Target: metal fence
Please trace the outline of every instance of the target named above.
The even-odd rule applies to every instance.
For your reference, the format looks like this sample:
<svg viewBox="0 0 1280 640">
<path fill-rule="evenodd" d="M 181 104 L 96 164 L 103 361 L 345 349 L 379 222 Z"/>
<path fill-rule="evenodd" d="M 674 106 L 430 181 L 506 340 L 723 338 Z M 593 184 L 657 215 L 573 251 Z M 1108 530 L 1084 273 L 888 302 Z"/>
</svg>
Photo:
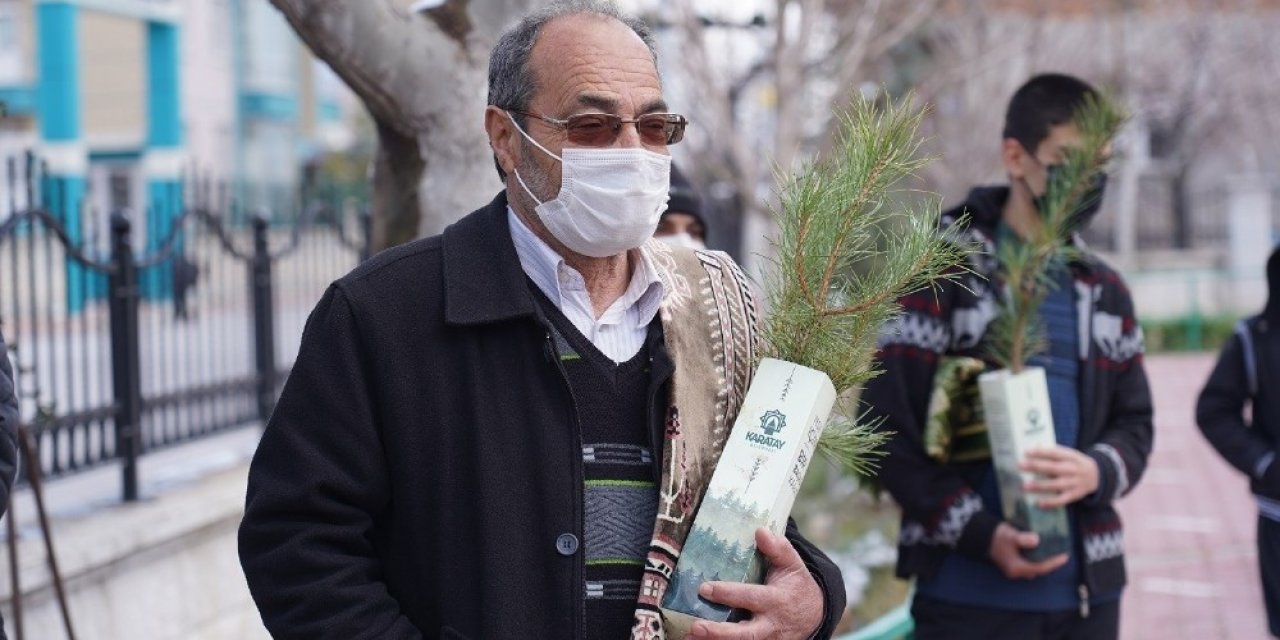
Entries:
<svg viewBox="0 0 1280 640">
<path fill-rule="evenodd" d="M 1135 222 L 1135 247 L 1136 251 L 1185 250 L 1206 250 L 1225 254 L 1229 249 L 1229 238 L 1231 187 L 1226 183 L 1197 189 L 1186 195 L 1189 216 L 1181 243 L 1174 219 L 1174 203 L 1176 195 L 1169 180 L 1157 174 L 1143 176 L 1139 181 L 1138 196 L 1140 205 Z M 1105 251 L 1117 250 L 1118 219 L 1113 201 L 1104 201 L 1104 206 L 1098 218 L 1083 234 L 1090 246 Z M 1272 233 L 1280 233 L 1280 177 L 1272 190 Z"/>
<path fill-rule="evenodd" d="M 28 158 L 23 168 L 10 160 L 7 175 L 11 195 L 7 212 L 0 214 L 0 325 L 8 342 L 21 408 L 21 420 L 36 437 L 40 470 L 45 477 L 56 477 L 117 461 L 122 465 L 124 500 L 138 498 L 137 461 L 147 452 L 266 419 L 292 364 L 307 314 L 328 284 L 367 257 L 368 217 L 348 203 L 302 198 L 288 210 L 244 210 L 213 180 L 190 176 L 166 189 L 154 189 L 146 212 L 112 211 L 104 238 L 85 232 L 100 215 L 76 201 L 77 210 L 65 208 L 67 188 Z"/>
</svg>

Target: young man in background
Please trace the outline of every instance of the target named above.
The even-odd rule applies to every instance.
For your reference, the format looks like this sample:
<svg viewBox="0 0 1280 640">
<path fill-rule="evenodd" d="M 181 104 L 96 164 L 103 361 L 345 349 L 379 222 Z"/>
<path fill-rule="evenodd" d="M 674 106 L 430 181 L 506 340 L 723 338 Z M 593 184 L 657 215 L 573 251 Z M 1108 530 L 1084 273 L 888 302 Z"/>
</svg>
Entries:
<svg viewBox="0 0 1280 640">
<path fill-rule="evenodd" d="M 1105 640 L 1118 637 L 1120 596 L 1125 580 L 1121 523 L 1112 503 L 1132 489 L 1144 470 L 1152 445 L 1152 404 L 1142 361 L 1142 336 L 1127 287 L 1119 275 L 1071 237 L 1080 251 L 1076 260 L 1049 273 L 1054 283 L 1039 313 L 1049 347 L 1028 364 L 1045 368 L 1058 446 L 1029 455 L 1027 468 L 1043 477 L 1030 488 L 1043 496 L 1040 506 L 1068 508 L 1072 551 L 1032 563 L 1022 553 L 1039 545 L 1038 535 L 1016 529 L 1002 512 L 991 458 L 963 462 L 936 459 L 927 452 L 924 434 L 928 406 L 940 357 L 965 356 L 987 361 L 988 332 L 1004 297 L 998 247 L 1023 241 L 1042 224 L 1039 204 L 1066 149 L 1081 144 L 1073 115 L 1096 91 L 1086 83 L 1063 74 L 1033 77 L 1014 94 L 1008 107 L 1000 153 L 1009 185 L 973 188 L 965 203 L 943 215 L 943 223 L 977 246 L 967 273 L 902 300 L 905 314 L 883 329 L 877 361 L 884 373 L 870 382 L 863 395 L 871 418 L 892 434 L 879 477 L 903 510 L 897 571 L 900 577 L 916 577 L 916 593 L 912 609 L 918 640 L 1035 640 L 1044 639 Z M 1102 197 L 1098 191 L 1075 212 L 1074 231 L 1088 223 Z"/>
</svg>

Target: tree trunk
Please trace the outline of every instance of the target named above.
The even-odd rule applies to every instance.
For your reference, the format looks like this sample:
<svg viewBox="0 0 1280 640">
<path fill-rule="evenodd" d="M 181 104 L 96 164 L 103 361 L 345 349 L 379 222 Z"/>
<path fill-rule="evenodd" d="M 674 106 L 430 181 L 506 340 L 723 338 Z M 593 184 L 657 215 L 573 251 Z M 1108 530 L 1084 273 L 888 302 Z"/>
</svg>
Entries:
<svg viewBox="0 0 1280 640">
<path fill-rule="evenodd" d="M 1188 174 L 1190 168 L 1186 162 L 1179 161 L 1171 179 L 1171 186 L 1173 226 L 1173 249 L 1188 249 L 1192 247 L 1193 237 Z"/>
<path fill-rule="evenodd" d="M 372 235 L 371 248 L 376 251 L 408 242 L 417 237 L 422 218 L 421 186 L 425 167 L 415 138 L 406 136 L 377 120 L 378 148 L 372 173 L 371 206 L 373 217 L 370 231 Z"/>
<path fill-rule="evenodd" d="M 484 204 L 502 187 L 494 171 L 483 123 L 490 47 L 512 16 L 521 15 L 535 0 L 448 0 L 433 9 L 410 14 L 407 0 L 271 0 L 317 57 L 327 63 L 358 95 L 378 125 L 380 148 L 374 172 L 375 180 L 372 208 L 375 250 L 420 236 L 438 233 L 451 222 Z"/>
</svg>

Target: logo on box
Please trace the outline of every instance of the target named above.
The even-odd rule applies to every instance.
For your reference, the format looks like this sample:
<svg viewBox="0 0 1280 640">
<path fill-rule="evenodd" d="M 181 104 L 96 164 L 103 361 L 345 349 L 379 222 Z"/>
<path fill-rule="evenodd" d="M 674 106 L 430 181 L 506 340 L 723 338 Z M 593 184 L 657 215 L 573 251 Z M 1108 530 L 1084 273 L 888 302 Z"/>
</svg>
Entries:
<svg viewBox="0 0 1280 640">
<path fill-rule="evenodd" d="M 752 444 L 774 450 L 781 450 L 786 443 L 777 436 L 786 426 L 786 415 L 778 410 L 770 410 L 762 415 L 759 428 L 763 434 L 752 431 L 746 434 L 746 441 Z"/>
<path fill-rule="evenodd" d="M 1042 421 L 1040 412 L 1034 408 L 1030 408 L 1027 413 L 1026 417 L 1028 426 L 1026 432 L 1029 435 L 1037 434 L 1045 430 L 1047 425 Z"/>
<path fill-rule="evenodd" d="M 760 428 L 767 436 L 774 436 L 782 430 L 786 425 L 786 416 L 781 411 L 775 410 L 771 410 L 762 415 Z"/>
</svg>

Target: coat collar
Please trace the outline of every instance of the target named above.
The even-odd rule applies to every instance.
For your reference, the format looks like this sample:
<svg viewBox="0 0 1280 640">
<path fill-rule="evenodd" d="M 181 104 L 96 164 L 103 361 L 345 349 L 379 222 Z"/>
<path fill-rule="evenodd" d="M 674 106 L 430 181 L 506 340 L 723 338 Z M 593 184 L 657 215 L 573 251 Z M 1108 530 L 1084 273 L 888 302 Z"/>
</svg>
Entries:
<svg viewBox="0 0 1280 640">
<path fill-rule="evenodd" d="M 452 325 L 479 325 L 535 316 L 539 313 L 514 244 L 508 219 L 508 200 L 504 190 L 484 207 L 471 213 L 445 229 L 442 235 L 443 271 L 445 294 L 445 321 Z M 650 269 L 660 275 L 663 268 L 655 261 L 654 252 L 667 250 L 661 245 L 651 240 L 640 248 L 643 258 Z M 662 306 L 670 303 L 674 288 L 663 281 Z"/>
<path fill-rule="evenodd" d="M 446 228 L 442 236 L 442 244 L 445 293 L 445 319 L 448 324 L 459 325 L 487 324 L 535 315 L 535 305 L 514 247 L 507 221 L 507 199 L 505 191 L 500 193 L 487 205 Z"/>
<path fill-rule="evenodd" d="M 964 216 L 968 216 L 968 232 L 980 247 L 985 247 L 991 259 L 985 268 L 979 268 L 989 280 L 1000 266 L 994 261 L 996 248 L 994 243 L 1002 217 L 1003 208 L 1010 194 L 1010 188 L 1006 186 L 980 186 L 972 189 L 968 195 L 965 202 L 944 214 L 944 225 L 954 225 Z M 1074 272 L 1083 277 L 1092 277 L 1099 268 L 1098 260 L 1078 232 L 1073 232 L 1069 241 L 1079 251 L 1070 266 Z"/>
</svg>

